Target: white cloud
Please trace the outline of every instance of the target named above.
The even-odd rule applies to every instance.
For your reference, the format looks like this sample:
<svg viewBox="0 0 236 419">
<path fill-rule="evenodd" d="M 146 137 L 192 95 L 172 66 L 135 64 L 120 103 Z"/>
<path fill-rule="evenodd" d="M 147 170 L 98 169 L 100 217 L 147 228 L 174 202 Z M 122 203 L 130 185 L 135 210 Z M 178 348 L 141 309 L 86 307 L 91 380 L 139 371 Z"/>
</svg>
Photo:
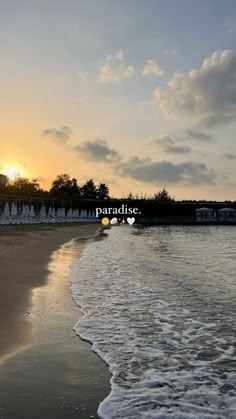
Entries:
<svg viewBox="0 0 236 419">
<path fill-rule="evenodd" d="M 225 123 L 236 119 L 236 53 L 231 50 L 215 51 L 210 57 L 205 59 L 200 68 L 194 69 L 187 73 L 175 73 L 168 83 L 166 87 L 161 87 L 155 90 L 155 98 L 161 112 L 169 119 L 175 119 L 180 117 L 192 119 L 196 123 L 200 125 L 213 125 L 219 123 Z"/>
<path fill-rule="evenodd" d="M 152 75 L 157 77 L 161 77 L 164 73 L 164 72 L 157 63 L 153 60 L 149 59 L 146 64 L 142 72 L 143 75 L 145 76 Z"/>
<path fill-rule="evenodd" d="M 99 80 L 102 82 L 118 82 L 124 79 L 127 79 L 132 77 L 135 73 L 134 67 L 130 65 L 126 65 L 124 61 L 124 54 L 123 50 L 119 50 L 117 53 L 108 55 L 107 56 L 103 65 L 102 65 L 100 69 Z"/>
</svg>

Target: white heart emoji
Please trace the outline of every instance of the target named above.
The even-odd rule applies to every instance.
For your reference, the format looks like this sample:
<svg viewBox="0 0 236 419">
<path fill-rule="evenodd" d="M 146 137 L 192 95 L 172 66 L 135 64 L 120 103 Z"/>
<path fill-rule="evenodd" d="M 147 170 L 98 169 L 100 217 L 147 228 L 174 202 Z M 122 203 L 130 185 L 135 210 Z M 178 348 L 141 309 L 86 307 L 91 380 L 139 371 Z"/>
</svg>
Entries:
<svg viewBox="0 0 236 419">
<path fill-rule="evenodd" d="M 133 216 L 132 218 L 128 217 L 127 219 L 127 223 L 128 221 L 129 225 L 133 225 L 135 221 L 135 219 Z"/>
</svg>

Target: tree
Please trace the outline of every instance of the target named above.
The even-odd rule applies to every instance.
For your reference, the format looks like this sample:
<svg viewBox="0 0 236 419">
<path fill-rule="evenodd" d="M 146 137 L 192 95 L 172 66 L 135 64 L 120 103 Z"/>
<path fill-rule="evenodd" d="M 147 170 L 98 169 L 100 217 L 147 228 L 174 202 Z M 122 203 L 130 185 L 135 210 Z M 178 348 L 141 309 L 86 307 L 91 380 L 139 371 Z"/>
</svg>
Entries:
<svg viewBox="0 0 236 419">
<path fill-rule="evenodd" d="M 71 193 L 74 195 L 79 194 L 79 187 L 77 181 L 77 179 L 73 178 L 72 177 L 71 184 Z"/>
<path fill-rule="evenodd" d="M 74 196 L 79 195 L 79 187 L 77 183 L 77 180 L 73 177 L 72 180 L 68 174 L 61 174 L 56 177 L 56 178 L 52 183 L 51 189 L 50 190 L 50 194 L 54 195 L 55 196 L 66 197 L 70 198 Z"/>
<path fill-rule="evenodd" d="M 94 183 L 93 179 L 89 179 L 84 185 L 83 184 L 80 188 L 81 197 L 84 199 L 96 199 L 97 195 L 97 192 L 95 183 Z"/>
<path fill-rule="evenodd" d="M 28 178 L 18 177 L 10 184 L 6 186 L 10 193 L 11 192 L 16 194 L 20 194 L 24 196 L 31 196 L 42 191 L 39 184 L 38 180 L 36 179 L 29 180 Z"/>
<path fill-rule="evenodd" d="M 105 199 L 109 199 L 109 187 L 104 183 L 100 183 L 97 188 L 96 190 L 98 199 L 104 200 Z"/>
<path fill-rule="evenodd" d="M 165 188 L 164 188 L 157 193 L 155 194 L 154 195 L 153 199 L 159 202 L 174 202 L 174 198 L 172 197 L 171 196 Z"/>
</svg>

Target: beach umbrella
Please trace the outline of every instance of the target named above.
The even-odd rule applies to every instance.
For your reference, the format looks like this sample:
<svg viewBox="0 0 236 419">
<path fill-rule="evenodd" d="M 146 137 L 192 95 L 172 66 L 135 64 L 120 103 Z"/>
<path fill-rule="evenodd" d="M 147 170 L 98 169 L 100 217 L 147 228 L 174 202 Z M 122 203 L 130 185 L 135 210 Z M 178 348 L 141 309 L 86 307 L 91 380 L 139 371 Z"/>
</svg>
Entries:
<svg viewBox="0 0 236 419">
<path fill-rule="evenodd" d="M 80 218 L 84 218 L 84 210 L 82 210 L 84 209 L 80 210 Z"/>
<path fill-rule="evenodd" d="M 27 219 L 30 215 L 30 210 L 29 205 L 26 205 L 25 208 L 25 216 Z"/>
<path fill-rule="evenodd" d="M 76 210 L 73 210 L 73 218 L 78 218 L 79 217 L 79 213 L 78 209 L 74 209 Z"/>
<path fill-rule="evenodd" d="M 71 209 L 69 209 L 67 213 L 67 218 L 72 218 L 73 214 L 73 210 Z"/>
<path fill-rule="evenodd" d="M 17 205 L 14 204 L 14 201 L 11 205 L 11 210 L 10 211 L 11 217 L 13 217 L 17 215 Z"/>
<path fill-rule="evenodd" d="M 40 218 L 45 219 L 46 217 L 46 210 L 45 206 L 41 206 L 40 211 L 40 215 L 39 213 L 40 217 Z"/>
<path fill-rule="evenodd" d="M 61 208 L 61 217 L 63 217 L 64 219 L 65 215 L 65 208 Z"/>
<path fill-rule="evenodd" d="M 12 215 L 17 216 L 18 214 L 18 208 L 16 203 L 14 206 L 14 214 Z"/>
<path fill-rule="evenodd" d="M 4 210 L 4 217 L 9 218 L 10 216 L 10 211 L 9 204 L 6 202 Z"/>
<path fill-rule="evenodd" d="M 35 214 L 34 207 L 35 206 L 31 205 L 30 210 L 30 217 L 33 218 L 35 217 Z"/>
<path fill-rule="evenodd" d="M 53 206 L 52 211 L 52 218 L 55 218 L 56 214 L 55 213 L 55 208 Z"/>
<path fill-rule="evenodd" d="M 52 210 L 51 205 L 48 210 L 48 218 L 51 218 L 52 216 Z"/>
<path fill-rule="evenodd" d="M 56 212 L 56 217 L 59 218 L 61 217 L 61 210 L 59 207 Z"/>
<path fill-rule="evenodd" d="M 14 202 L 13 203 L 12 201 L 11 208 L 10 212 L 11 216 L 14 216 L 15 207 Z"/>
<path fill-rule="evenodd" d="M 23 205 L 21 213 L 21 218 L 25 218 L 26 214 L 26 207 L 27 206 Z"/>
</svg>

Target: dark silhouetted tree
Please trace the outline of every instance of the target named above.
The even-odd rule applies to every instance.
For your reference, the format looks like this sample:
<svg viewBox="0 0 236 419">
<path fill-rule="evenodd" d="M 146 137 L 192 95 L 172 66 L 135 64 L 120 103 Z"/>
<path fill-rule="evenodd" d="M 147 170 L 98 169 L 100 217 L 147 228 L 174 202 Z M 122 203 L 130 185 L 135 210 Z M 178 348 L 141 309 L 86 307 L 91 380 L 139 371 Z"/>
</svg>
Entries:
<svg viewBox="0 0 236 419">
<path fill-rule="evenodd" d="M 102 200 L 107 199 L 109 199 L 109 187 L 104 183 L 100 183 L 97 187 L 96 191 L 97 193 L 97 198 Z"/>
<path fill-rule="evenodd" d="M 170 195 L 166 189 L 164 187 L 163 189 L 158 192 L 159 193 L 154 194 L 153 200 L 154 199 L 155 201 L 162 202 L 174 202 L 174 198 L 170 196 Z"/>
<path fill-rule="evenodd" d="M 13 193 L 19 195 L 19 194 L 23 196 L 32 196 L 41 192 L 42 190 L 40 187 L 38 180 L 36 179 L 29 180 L 28 178 L 18 177 L 13 181 L 13 182 L 8 184 L 7 187 L 8 190 Z"/>
<path fill-rule="evenodd" d="M 96 199 L 97 195 L 96 185 L 95 184 L 92 178 L 85 183 L 85 184 L 80 187 L 80 191 L 82 199 Z"/>
<path fill-rule="evenodd" d="M 61 174 L 56 177 L 56 178 L 52 183 L 51 189 L 50 190 L 50 194 L 55 196 L 62 197 L 66 198 L 77 197 L 81 194 L 80 193 L 79 187 L 77 183 L 77 180 L 73 177 L 72 180 L 68 174 Z"/>
</svg>

